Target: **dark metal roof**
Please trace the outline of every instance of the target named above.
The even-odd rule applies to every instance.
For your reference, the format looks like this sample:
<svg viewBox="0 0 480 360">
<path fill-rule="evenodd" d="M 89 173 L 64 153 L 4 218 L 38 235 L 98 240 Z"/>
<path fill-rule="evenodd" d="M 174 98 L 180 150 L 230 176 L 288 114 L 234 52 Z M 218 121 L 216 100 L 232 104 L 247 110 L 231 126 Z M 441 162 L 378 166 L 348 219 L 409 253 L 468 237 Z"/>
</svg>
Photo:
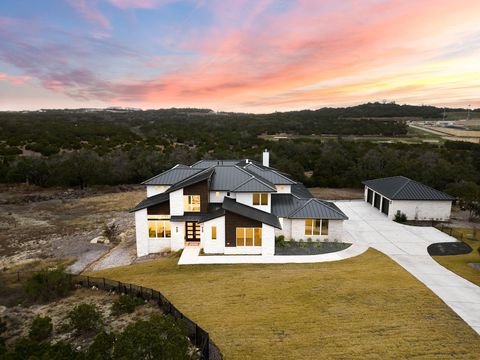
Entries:
<svg viewBox="0 0 480 360">
<path fill-rule="evenodd" d="M 191 165 L 191 168 L 200 168 L 198 169 L 204 168 L 208 168 L 213 166 L 222 165 L 232 166 L 237 164 L 242 160 L 214 160 L 207 159 L 205 160 L 201 160 Z"/>
<path fill-rule="evenodd" d="M 206 168 L 208 169 L 204 169 L 197 173 L 175 184 L 170 188 L 166 191 L 171 192 L 172 192 L 177 190 L 197 183 L 206 180 L 210 178 L 214 172 L 214 168 Z"/>
<path fill-rule="evenodd" d="M 312 198 L 314 197 L 306 187 L 301 183 L 295 183 L 297 184 L 291 185 L 291 193 L 297 197 L 300 198 L 305 198 L 307 199 Z"/>
<path fill-rule="evenodd" d="M 239 186 L 243 183 L 248 180 L 252 177 L 249 173 L 240 168 L 236 166 L 230 166 L 220 165 L 220 166 L 214 166 L 215 172 L 213 176 L 210 187 L 210 191 L 231 191 Z"/>
<path fill-rule="evenodd" d="M 204 222 L 220 217 L 225 215 L 225 210 L 221 208 L 214 211 L 208 213 L 203 216 L 200 220 L 200 222 Z"/>
<path fill-rule="evenodd" d="M 147 198 L 143 200 L 132 209 L 131 208 L 130 212 L 134 212 L 145 208 L 163 203 L 167 201 L 169 201 L 169 192 L 163 192 L 165 193 L 158 194 Z"/>
<path fill-rule="evenodd" d="M 349 218 L 346 215 L 332 203 L 313 198 L 306 200 L 300 200 L 305 203 L 302 205 L 287 216 L 288 218 L 299 219 L 314 218 L 318 219 L 341 220 L 345 220 Z"/>
<path fill-rule="evenodd" d="M 395 176 L 393 177 L 389 177 L 363 181 L 363 184 L 382 195 L 391 200 L 421 200 L 444 201 L 453 201 L 455 198 L 447 194 L 426 185 L 403 176 Z"/>
<path fill-rule="evenodd" d="M 279 217 L 288 217 L 288 215 L 301 206 L 305 202 L 290 194 L 275 194 L 271 196 L 271 213 Z"/>
<path fill-rule="evenodd" d="M 277 171 L 273 170 L 272 168 L 262 167 L 252 163 L 248 163 L 244 168 L 251 172 L 260 176 L 268 181 L 273 184 L 278 185 L 291 185 L 297 183 L 284 175 L 283 175 Z"/>
<path fill-rule="evenodd" d="M 163 172 L 143 182 L 142 184 L 149 185 L 172 185 L 177 183 L 201 171 L 203 169 L 196 169 L 179 164 L 170 169 Z"/>
<path fill-rule="evenodd" d="M 231 191 L 236 192 L 260 192 L 269 193 L 276 192 L 276 188 L 272 186 L 267 183 L 260 180 L 256 178 L 252 177 Z"/>
<path fill-rule="evenodd" d="M 235 200 L 225 196 L 222 207 L 224 210 L 229 211 L 248 218 L 256 220 L 279 229 L 281 229 L 281 226 L 277 217 L 277 216 L 251 207 L 237 202 Z"/>
</svg>

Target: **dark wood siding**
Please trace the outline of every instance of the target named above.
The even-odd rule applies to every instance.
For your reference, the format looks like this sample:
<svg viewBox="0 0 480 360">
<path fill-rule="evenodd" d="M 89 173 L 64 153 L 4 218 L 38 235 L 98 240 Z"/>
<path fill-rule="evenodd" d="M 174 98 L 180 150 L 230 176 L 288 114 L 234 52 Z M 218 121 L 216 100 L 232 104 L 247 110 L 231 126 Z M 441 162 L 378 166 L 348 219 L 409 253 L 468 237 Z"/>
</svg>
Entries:
<svg viewBox="0 0 480 360">
<path fill-rule="evenodd" d="M 201 212 L 207 212 L 208 210 L 209 188 L 208 184 L 208 180 L 207 180 L 191 185 L 187 187 L 183 188 L 183 194 L 186 195 L 200 195 L 200 202 Z"/>
<path fill-rule="evenodd" d="M 244 217 L 231 212 L 227 211 L 225 215 L 225 245 L 228 247 L 236 247 L 236 227 L 262 227 L 262 223 L 259 221 Z"/>
<path fill-rule="evenodd" d="M 147 214 L 152 215 L 168 215 L 170 214 L 170 210 L 169 201 L 166 201 L 166 202 L 156 205 L 147 208 Z"/>
</svg>

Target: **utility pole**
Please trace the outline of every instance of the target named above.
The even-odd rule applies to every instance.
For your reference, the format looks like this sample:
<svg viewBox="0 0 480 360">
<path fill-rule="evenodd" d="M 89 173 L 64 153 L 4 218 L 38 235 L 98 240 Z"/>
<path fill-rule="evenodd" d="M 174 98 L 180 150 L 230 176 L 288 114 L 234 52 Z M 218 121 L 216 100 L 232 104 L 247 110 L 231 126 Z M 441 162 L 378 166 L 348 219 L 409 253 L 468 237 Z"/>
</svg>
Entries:
<svg viewBox="0 0 480 360">
<path fill-rule="evenodd" d="M 467 120 L 470 120 L 470 114 L 471 108 L 471 104 L 468 105 L 467 116 Z"/>
</svg>

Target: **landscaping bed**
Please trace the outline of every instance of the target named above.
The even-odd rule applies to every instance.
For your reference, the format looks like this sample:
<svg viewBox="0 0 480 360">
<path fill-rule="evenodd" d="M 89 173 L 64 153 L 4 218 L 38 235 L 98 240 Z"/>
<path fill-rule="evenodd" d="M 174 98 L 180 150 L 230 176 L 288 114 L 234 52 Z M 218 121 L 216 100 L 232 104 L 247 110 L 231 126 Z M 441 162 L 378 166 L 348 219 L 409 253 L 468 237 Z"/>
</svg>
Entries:
<svg viewBox="0 0 480 360">
<path fill-rule="evenodd" d="M 282 244 L 275 244 L 275 255 L 315 255 L 331 253 L 343 250 L 349 247 L 351 244 L 347 243 L 333 242 L 305 242 L 289 241 Z"/>
<path fill-rule="evenodd" d="M 447 242 L 445 243 L 438 243 L 432 244 L 428 246 L 427 250 L 430 256 L 443 256 L 454 255 L 469 254 L 473 250 L 471 246 L 466 243 L 462 242 Z"/>
</svg>

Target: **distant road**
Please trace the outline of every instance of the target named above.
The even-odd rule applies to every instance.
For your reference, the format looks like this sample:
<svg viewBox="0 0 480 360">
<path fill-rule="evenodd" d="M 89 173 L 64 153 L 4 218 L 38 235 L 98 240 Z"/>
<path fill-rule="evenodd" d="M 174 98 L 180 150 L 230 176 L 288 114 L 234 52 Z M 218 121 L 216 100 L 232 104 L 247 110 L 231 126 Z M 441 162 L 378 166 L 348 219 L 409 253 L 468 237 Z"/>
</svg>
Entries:
<svg viewBox="0 0 480 360">
<path fill-rule="evenodd" d="M 443 133 L 439 131 L 434 130 L 419 126 L 410 124 L 407 125 L 409 126 L 416 129 L 424 131 L 437 135 L 445 136 L 450 134 Z M 452 136 L 451 134 L 450 136 Z"/>
</svg>

